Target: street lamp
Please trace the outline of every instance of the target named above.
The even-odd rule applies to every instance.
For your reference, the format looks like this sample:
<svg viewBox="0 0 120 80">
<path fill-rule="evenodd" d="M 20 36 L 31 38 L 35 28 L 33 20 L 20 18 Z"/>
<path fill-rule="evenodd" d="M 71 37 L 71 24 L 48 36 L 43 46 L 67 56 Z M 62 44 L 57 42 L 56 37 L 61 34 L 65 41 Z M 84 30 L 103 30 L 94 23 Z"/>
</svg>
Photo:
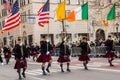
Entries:
<svg viewBox="0 0 120 80">
<path fill-rule="evenodd" d="M 118 29 L 119 25 L 120 24 L 116 23 L 116 30 L 117 40 L 119 37 Z"/>
</svg>

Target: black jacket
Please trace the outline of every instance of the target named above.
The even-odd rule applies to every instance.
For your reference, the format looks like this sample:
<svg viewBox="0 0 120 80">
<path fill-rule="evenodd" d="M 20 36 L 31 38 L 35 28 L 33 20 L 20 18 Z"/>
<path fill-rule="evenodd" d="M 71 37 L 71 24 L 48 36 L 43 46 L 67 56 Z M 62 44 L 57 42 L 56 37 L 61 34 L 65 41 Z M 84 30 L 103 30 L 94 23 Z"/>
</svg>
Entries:
<svg viewBox="0 0 120 80">
<path fill-rule="evenodd" d="M 107 50 L 113 50 L 114 49 L 114 45 L 112 44 L 114 44 L 113 40 L 106 40 L 105 45 Z"/>
<path fill-rule="evenodd" d="M 28 55 L 26 47 L 24 45 L 20 46 L 19 44 L 16 44 L 13 50 L 15 57 L 15 59 L 19 59 L 23 58 L 24 59 L 28 57 Z M 23 54 L 22 52 L 23 49 Z"/>
<path fill-rule="evenodd" d="M 49 42 L 45 41 L 40 41 L 40 53 L 42 54 L 46 54 L 47 51 L 49 51 L 53 50 L 52 46 Z"/>
<path fill-rule="evenodd" d="M 60 47 L 60 55 L 65 55 L 69 56 L 70 54 L 69 46 L 68 45 L 64 45 L 64 41 L 60 44 L 59 49 Z"/>
</svg>

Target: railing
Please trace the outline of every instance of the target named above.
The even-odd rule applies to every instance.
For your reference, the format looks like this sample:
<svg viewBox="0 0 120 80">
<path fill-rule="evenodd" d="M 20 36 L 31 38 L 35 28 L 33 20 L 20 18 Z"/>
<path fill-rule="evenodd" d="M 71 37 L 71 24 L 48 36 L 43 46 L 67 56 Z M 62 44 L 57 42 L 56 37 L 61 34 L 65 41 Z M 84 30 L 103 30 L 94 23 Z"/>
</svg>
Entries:
<svg viewBox="0 0 120 80">
<path fill-rule="evenodd" d="M 106 53 L 106 47 L 104 46 L 105 47 L 101 46 L 96 46 L 98 47 L 91 47 L 91 54 L 90 52 L 89 56 L 94 57 L 103 57 Z M 75 47 L 71 48 L 70 52 L 71 50 L 71 56 L 79 56 L 81 53 L 81 48 L 79 47 Z M 115 46 L 115 53 L 119 58 L 120 56 L 120 46 Z M 54 53 L 55 51 L 54 56 L 58 56 L 60 51 L 60 49 L 59 48 L 55 48 L 55 49 Z"/>
</svg>

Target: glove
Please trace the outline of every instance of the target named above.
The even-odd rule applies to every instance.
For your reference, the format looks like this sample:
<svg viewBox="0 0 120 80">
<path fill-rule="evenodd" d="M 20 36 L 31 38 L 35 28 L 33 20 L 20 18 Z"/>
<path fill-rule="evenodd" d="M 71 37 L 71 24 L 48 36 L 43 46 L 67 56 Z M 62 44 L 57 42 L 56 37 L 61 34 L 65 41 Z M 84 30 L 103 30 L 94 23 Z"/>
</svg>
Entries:
<svg viewBox="0 0 120 80">
<path fill-rule="evenodd" d="M 66 37 L 65 36 L 64 41 L 66 41 Z"/>
</svg>

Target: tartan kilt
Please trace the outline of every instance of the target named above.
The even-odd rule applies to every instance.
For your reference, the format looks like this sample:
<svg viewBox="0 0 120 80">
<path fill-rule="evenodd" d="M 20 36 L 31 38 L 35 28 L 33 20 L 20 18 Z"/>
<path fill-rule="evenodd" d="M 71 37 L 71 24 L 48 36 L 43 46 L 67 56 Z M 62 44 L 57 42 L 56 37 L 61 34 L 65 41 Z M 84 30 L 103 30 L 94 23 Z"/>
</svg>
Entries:
<svg viewBox="0 0 120 80">
<path fill-rule="evenodd" d="M 110 58 L 117 57 L 117 55 L 115 55 L 115 53 L 113 51 L 109 50 L 107 50 L 107 52 L 105 56 L 106 58 Z"/>
<path fill-rule="evenodd" d="M 90 58 L 88 57 L 88 53 L 82 53 L 79 57 L 79 61 L 90 61 Z"/>
<path fill-rule="evenodd" d="M 36 62 L 41 63 L 49 62 L 51 59 L 52 61 L 52 59 L 51 55 L 42 54 L 37 58 Z"/>
<path fill-rule="evenodd" d="M 9 52 L 8 54 L 4 54 L 4 57 L 7 58 L 11 58 L 11 54 Z"/>
<path fill-rule="evenodd" d="M 30 56 L 35 56 L 39 53 L 36 52 L 30 52 Z"/>
<path fill-rule="evenodd" d="M 27 63 L 26 59 L 23 59 L 23 63 L 22 64 L 20 59 L 16 59 L 16 62 L 14 68 L 15 69 L 27 68 Z"/>
<path fill-rule="evenodd" d="M 62 63 L 65 62 L 70 62 L 71 61 L 69 56 L 60 55 L 57 61 L 58 62 Z"/>
</svg>

